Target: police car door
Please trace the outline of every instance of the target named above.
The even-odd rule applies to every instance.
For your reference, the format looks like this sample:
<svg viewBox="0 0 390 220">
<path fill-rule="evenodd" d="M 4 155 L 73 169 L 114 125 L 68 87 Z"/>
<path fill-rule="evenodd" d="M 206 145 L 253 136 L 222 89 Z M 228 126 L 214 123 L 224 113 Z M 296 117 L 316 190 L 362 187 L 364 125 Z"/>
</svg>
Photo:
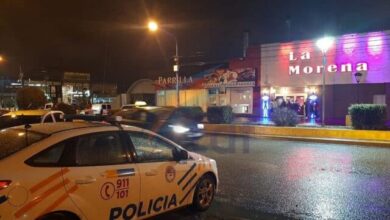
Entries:
<svg viewBox="0 0 390 220">
<path fill-rule="evenodd" d="M 137 159 L 137 165 L 140 172 L 141 180 L 141 200 L 138 205 L 136 214 L 139 218 L 143 218 L 173 209 L 186 204 L 187 200 L 185 198 L 191 193 L 187 193 L 196 179 L 190 175 L 184 180 L 180 180 L 191 167 L 192 163 L 188 161 L 174 161 L 172 149 L 178 148 L 169 142 L 157 136 L 148 133 L 136 132 L 128 132 L 130 138 L 135 150 Z"/>
<path fill-rule="evenodd" d="M 127 146 L 124 142 L 123 134 L 118 131 L 108 131 L 104 132 L 92 133 L 79 136 L 70 141 L 73 141 L 71 150 L 75 156 L 74 161 L 74 166 L 70 166 L 65 174 L 72 184 L 66 184 L 66 188 L 71 198 L 85 216 L 89 219 L 123 219 L 123 215 L 139 201 L 139 196 L 140 178 L 136 166 L 132 163 L 127 150 Z"/>
</svg>

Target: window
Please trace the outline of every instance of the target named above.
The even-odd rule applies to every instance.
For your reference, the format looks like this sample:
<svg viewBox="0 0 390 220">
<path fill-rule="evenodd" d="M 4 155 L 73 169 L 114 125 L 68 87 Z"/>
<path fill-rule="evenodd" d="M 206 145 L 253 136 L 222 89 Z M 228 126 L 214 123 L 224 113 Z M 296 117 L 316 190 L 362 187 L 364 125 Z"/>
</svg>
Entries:
<svg viewBox="0 0 390 220">
<path fill-rule="evenodd" d="M 28 131 L 27 137 L 27 141 L 26 138 L 26 134 L 24 129 L 17 129 L 11 128 L 9 129 L 4 129 L 0 131 L 0 160 L 9 156 L 27 147 L 32 144 L 41 140 L 47 137 L 47 135 L 42 134 L 31 131 Z"/>
<path fill-rule="evenodd" d="M 373 98 L 373 103 L 375 104 L 386 105 L 386 95 L 381 95 L 377 94 L 379 95 L 374 95 Z"/>
<path fill-rule="evenodd" d="M 53 119 L 51 114 L 50 114 L 46 115 L 46 116 L 44 120 L 44 123 L 49 123 L 53 122 Z"/>
<path fill-rule="evenodd" d="M 145 133 L 133 132 L 132 133 L 128 133 L 131 140 L 135 148 L 136 153 L 139 161 L 142 162 L 150 162 L 169 161 L 173 161 L 174 159 L 172 151 L 175 147 L 167 142 L 155 136 L 150 135 Z"/>
<path fill-rule="evenodd" d="M 29 164 L 33 166 L 54 166 L 59 165 L 60 160 L 65 148 L 66 144 L 66 142 L 62 142 L 60 143 L 55 145 L 37 154 L 27 161 L 27 164 Z"/>
<path fill-rule="evenodd" d="M 83 166 L 103 165 L 122 164 L 128 162 L 127 154 L 122 145 L 118 133 L 111 132 L 109 133 L 100 133 L 82 136 L 78 138 L 75 151 L 76 155 L 75 161 L 76 165 Z"/>
<path fill-rule="evenodd" d="M 58 122 L 64 121 L 64 119 L 63 114 L 59 113 L 54 113 L 53 115 L 57 123 Z"/>
</svg>

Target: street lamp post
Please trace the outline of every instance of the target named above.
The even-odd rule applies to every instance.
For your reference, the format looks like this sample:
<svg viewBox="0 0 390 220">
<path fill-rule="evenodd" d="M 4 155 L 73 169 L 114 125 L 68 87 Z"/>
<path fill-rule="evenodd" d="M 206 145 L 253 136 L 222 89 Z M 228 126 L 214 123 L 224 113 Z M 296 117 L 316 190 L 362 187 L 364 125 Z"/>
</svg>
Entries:
<svg viewBox="0 0 390 220">
<path fill-rule="evenodd" d="M 325 78 L 326 66 L 327 62 L 326 55 L 328 50 L 332 45 L 334 41 L 335 40 L 331 37 L 323 37 L 316 42 L 317 47 L 321 50 L 322 54 L 322 67 L 323 65 L 322 72 L 322 117 L 321 126 L 324 127 L 325 125 L 325 108 L 326 104 L 325 97 Z"/>
<path fill-rule="evenodd" d="M 3 108 L 3 96 L 5 84 L 4 79 L 5 78 L 1 75 L 0 81 L 1 79 L 1 83 L 0 87 L 1 85 L 0 98 L 0 108 Z M 4 59 L 1 55 L 0 57 L 0 62 L 1 64 L 4 60 Z"/>
<path fill-rule="evenodd" d="M 174 39 L 175 43 L 175 53 L 174 60 L 173 71 L 175 72 L 176 82 L 176 88 L 177 102 L 177 106 L 181 105 L 180 104 L 180 100 L 179 81 L 179 73 L 180 69 L 179 54 L 179 50 L 177 37 L 173 34 L 169 32 L 163 31 L 166 33 Z M 148 23 L 148 27 L 149 31 L 154 32 L 158 31 L 159 27 L 159 25 L 154 21 L 149 21 Z"/>
<path fill-rule="evenodd" d="M 355 79 L 357 83 L 357 101 L 358 105 L 360 103 L 359 90 L 359 86 L 361 79 L 363 75 L 362 73 L 358 72 L 357 72 L 354 74 L 355 78 Z"/>
<path fill-rule="evenodd" d="M 175 40 L 175 59 L 174 57 L 175 65 L 173 67 L 173 71 L 175 72 L 176 80 L 176 86 L 177 102 L 177 106 L 180 106 L 180 100 L 179 83 L 179 72 L 180 68 L 179 59 L 179 53 L 178 42 L 176 36 L 172 35 Z"/>
</svg>

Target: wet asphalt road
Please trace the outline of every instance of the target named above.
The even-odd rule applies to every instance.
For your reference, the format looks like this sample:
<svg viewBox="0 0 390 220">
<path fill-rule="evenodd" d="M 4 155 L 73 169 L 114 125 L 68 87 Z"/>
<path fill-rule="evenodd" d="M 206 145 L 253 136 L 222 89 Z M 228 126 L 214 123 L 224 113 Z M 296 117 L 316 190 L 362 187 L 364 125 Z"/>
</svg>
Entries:
<svg viewBox="0 0 390 220">
<path fill-rule="evenodd" d="M 350 145 L 315 143 L 259 138 L 240 137 L 220 135 L 205 137 L 199 141 L 199 145 L 190 147 L 188 149 L 216 159 L 219 168 L 220 188 L 212 206 L 208 211 L 200 214 L 190 212 L 184 209 L 162 215 L 154 219 L 183 219 L 187 220 L 198 219 L 390 219 L 390 148 L 369 147 Z"/>
</svg>

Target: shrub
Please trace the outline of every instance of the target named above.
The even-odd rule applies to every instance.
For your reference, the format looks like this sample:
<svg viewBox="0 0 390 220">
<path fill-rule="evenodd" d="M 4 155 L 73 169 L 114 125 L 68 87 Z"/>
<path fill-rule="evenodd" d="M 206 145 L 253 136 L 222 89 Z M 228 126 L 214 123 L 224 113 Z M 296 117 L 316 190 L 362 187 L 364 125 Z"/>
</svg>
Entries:
<svg viewBox="0 0 390 220">
<path fill-rule="evenodd" d="M 349 114 L 351 115 L 352 125 L 354 129 L 374 130 L 378 130 L 385 129 L 386 126 L 385 126 L 387 114 L 386 107 L 385 105 L 369 104 L 354 104 L 349 107 Z"/>
<path fill-rule="evenodd" d="M 298 124 L 299 120 L 299 118 L 297 114 L 294 110 L 289 109 L 285 107 L 281 107 L 283 108 L 275 108 L 272 113 L 271 116 L 271 120 L 278 126 L 295 126 Z"/>
<path fill-rule="evenodd" d="M 59 103 L 52 109 L 54 110 L 58 110 L 63 112 L 68 115 L 68 114 L 72 115 L 76 114 L 76 109 L 71 105 L 64 103 Z"/>
<path fill-rule="evenodd" d="M 207 108 L 207 118 L 209 123 L 220 124 L 227 124 L 232 122 L 234 118 L 233 111 L 231 106 L 211 106 Z"/>
<path fill-rule="evenodd" d="M 179 117 L 183 117 L 187 118 L 200 122 L 202 121 L 204 117 L 204 113 L 201 107 L 197 106 L 187 106 L 185 107 L 178 107 L 175 112 L 175 116 Z"/>
<path fill-rule="evenodd" d="M 36 109 L 40 108 L 44 106 L 46 102 L 46 98 L 43 91 L 40 89 L 36 87 L 25 87 L 17 90 L 16 97 L 17 104 L 19 109 Z"/>
</svg>

